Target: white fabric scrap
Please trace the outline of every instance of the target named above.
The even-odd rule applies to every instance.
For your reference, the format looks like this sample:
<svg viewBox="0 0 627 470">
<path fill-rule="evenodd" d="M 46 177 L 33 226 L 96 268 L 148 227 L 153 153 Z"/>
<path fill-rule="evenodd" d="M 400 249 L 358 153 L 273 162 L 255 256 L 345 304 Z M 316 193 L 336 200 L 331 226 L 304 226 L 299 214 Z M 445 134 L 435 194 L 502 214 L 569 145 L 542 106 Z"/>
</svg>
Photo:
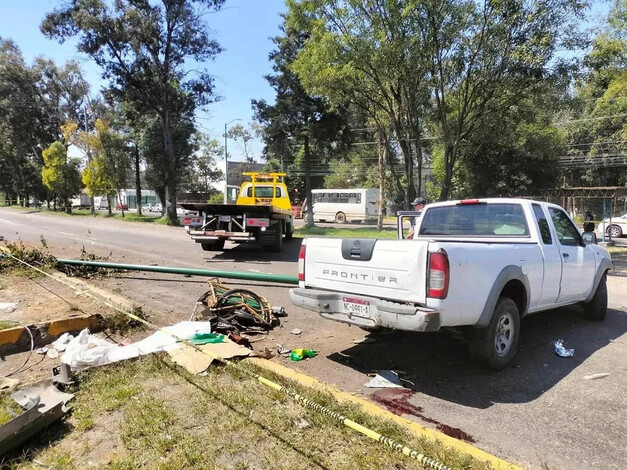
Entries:
<svg viewBox="0 0 627 470">
<path fill-rule="evenodd" d="M 403 388 L 401 384 L 400 379 L 397 373 L 391 370 L 382 370 L 377 372 L 375 376 L 367 383 L 366 382 L 365 387 L 372 388 Z"/>
<path fill-rule="evenodd" d="M 99 366 L 157 352 L 181 348 L 177 343 L 177 339 L 191 339 L 198 333 L 202 334 L 211 332 L 210 322 L 201 322 L 185 321 L 163 329 L 171 334 L 162 331 L 158 331 L 152 335 L 138 342 L 125 346 L 121 346 L 89 333 L 87 329 L 83 330 L 79 335 L 68 343 L 64 354 L 61 359 L 63 363 L 69 364 L 73 370 L 80 370 L 90 367 Z"/>
</svg>

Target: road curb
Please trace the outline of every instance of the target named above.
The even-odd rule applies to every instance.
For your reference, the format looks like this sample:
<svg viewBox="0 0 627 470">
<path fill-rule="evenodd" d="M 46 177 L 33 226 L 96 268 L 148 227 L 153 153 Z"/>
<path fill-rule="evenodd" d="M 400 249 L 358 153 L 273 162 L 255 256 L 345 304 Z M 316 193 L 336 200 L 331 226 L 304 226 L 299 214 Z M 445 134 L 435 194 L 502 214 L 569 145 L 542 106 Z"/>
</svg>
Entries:
<svg viewBox="0 0 627 470">
<path fill-rule="evenodd" d="M 524 470 L 523 468 L 492 455 L 470 444 L 454 438 L 438 431 L 423 426 L 418 423 L 394 414 L 378 406 L 367 400 L 337 389 L 312 377 L 271 361 L 259 358 L 247 358 L 246 361 L 285 378 L 296 382 L 304 386 L 321 389 L 329 393 L 338 401 L 349 402 L 360 406 L 368 414 L 393 421 L 407 429 L 413 434 L 417 436 L 439 441 L 443 444 L 461 453 L 469 455 L 478 460 L 488 462 L 496 470 Z"/>
<path fill-rule="evenodd" d="M 58 319 L 43 323 L 26 325 L 0 330 L 0 351 L 3 353 L 11 352 L 30 348 L 30 335 L 24 330 L 28 329 L 32 335 L 35 348 L 50 343 L 59 336 L 67 332 L 77 332 L 87 328 L 95 331 L 100 326 L 103 318 L 100 314 L 88 315 Z"/>
</svg>

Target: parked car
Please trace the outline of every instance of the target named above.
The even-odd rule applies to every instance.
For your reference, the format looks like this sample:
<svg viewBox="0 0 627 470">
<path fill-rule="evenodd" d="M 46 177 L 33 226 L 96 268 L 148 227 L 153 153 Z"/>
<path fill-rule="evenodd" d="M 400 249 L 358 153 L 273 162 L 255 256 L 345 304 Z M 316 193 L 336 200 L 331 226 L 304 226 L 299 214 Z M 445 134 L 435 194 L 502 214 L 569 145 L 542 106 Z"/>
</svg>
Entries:
<svg viewBox="0 0 627 470">
<path fill-rule="evenodd" d="M 161 203 L 158 203 L 151 206 L 153 207 L 150 210 L 150 212 L 155 212 L 160 213 L 163 211 L 163 207 Z"/>
<path fill-rule="evenodd" d="M 153 204 L 146 204 L 142 206 L 142 212 L 152 212 Z"/>
<path fill-rule="evenodd" d="M 603 221 L 598 223 L 597 230 L 599 235 L 602 236 L 603 234 L 603 222 L 605 222 L 606 237 L 608 237 L 611 235 L 612 238 L 619 238 L 622 236 L 627 235 L 627 213 L 619 217 L 612 217 L 611 220 L 607 218 Z"/>
<path fill-rule="evenodd" d="M 120 204 L 118 203 L 115 208 L 117 210 L 128 210 L 128 205 L 126 204 Z"/>
<path fill-rule="evenodd" d="M 191 215 L 198 216 L 198 211 L 193 210 L 185 209 L 179 205 L 177 205 L 176 212 L 179 217 L 187 215 Z"/>
</svg>

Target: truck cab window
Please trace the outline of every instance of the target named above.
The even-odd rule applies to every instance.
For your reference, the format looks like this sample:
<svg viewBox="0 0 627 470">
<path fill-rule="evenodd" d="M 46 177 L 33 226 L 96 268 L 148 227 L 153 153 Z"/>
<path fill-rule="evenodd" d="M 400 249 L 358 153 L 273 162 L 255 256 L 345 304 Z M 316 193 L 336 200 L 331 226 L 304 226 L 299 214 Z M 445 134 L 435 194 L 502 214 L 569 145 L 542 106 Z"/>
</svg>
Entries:
<svg viewBox="0 0 627 470">
<path fill-rule="evenodd" d="M 580 233 L 563 211 L 553 208 L 549 208 L 551 216 L 556 232 L 560 244 L 567 246 L 576 246 L 580 244 Z"/>
<path fill-rule="evenodd" d="M 542 240 L 545 245 L 549 245 L 552 244 L 552 238 L 549 227 L 548 222 L 544 213 L 540 205 L 536 204 L 532 205 L 537 224 L 541 235 Z"/>
</svg>

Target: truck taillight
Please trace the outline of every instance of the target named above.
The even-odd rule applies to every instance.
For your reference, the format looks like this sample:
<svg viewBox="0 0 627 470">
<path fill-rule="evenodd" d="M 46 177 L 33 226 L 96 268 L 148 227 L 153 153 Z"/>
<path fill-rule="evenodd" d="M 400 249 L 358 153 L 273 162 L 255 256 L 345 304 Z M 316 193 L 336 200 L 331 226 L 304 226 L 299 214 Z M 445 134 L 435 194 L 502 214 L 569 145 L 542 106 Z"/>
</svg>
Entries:
<svg viewBox="0 0 627 470">
<path fill-rule="evenodd" d="M 428 291 L 427 296 L 432 298 L 445 299 L 447 295 L 449 286 L 449 263 L 447 254 L 443 249 L 437 252 L 429 254 L 428 273 L 427 287 Z"/>
<path fill-rule="evenodd" d="M 305 279 L 305 256 L 306 246 L 303 244 L 300 249 L 298 260 L 298 280 L 300 281 L 304 281 Z"/>
</svg>

